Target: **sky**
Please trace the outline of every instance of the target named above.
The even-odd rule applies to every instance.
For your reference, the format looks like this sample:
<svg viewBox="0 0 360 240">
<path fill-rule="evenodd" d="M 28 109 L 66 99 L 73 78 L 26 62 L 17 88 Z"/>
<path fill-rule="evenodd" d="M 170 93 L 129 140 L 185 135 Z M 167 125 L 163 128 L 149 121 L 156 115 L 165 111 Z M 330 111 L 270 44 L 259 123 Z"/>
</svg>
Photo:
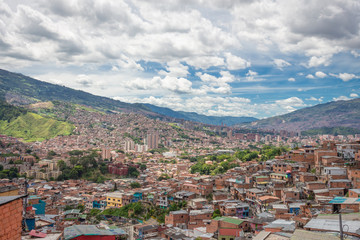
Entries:
<svg viewBox="0 0 360 240">
<path fill-rule="evenodd" d="M 358 98 L 360 93 L 360 0 L 168 0 L 164 1 L 158 0 L 33 0 L 29 1 L 9 0 L 0 0 L 0 68 L 30 76 L 40 80 L 61 85 L 130 103 L 141 102 L 183 111 L 215 116 L 247 116 L 262 118 L 278 115 L 321 103 Z"/>
</svg>

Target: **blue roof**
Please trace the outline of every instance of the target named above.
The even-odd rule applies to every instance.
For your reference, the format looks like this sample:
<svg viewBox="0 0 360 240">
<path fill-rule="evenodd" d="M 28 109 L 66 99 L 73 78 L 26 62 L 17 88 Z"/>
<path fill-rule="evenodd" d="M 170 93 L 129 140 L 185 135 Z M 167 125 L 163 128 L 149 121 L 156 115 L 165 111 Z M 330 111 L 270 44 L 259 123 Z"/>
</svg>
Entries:
<svg viewBox="0 0 360 240">
<path fill-rule="evenodd" d="M 347 198 L 341 197 L 336 197 L 329 202 L 329 203 L 340 204 L 346 201 Z"/>
</svg>

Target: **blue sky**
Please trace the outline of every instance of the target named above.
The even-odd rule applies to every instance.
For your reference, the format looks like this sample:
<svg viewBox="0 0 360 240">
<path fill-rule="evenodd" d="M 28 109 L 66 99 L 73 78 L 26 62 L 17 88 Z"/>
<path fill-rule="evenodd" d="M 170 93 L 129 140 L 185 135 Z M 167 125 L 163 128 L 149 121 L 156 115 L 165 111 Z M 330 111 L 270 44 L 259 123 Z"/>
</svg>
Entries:
<svg viewBox="0 0 360 240">
<path fill-rule="evenodd" d="M 297 109 L 325 102 L 358 98 L 360 93 L 360 2 L 356 0 L 307 1 L 303 0 L 245 0 L 241 1 L 229 0 L 158 1 L 152 0 L 101 0 L 48 1 L 44 0 L 25 1 L 11 0 L 0 0 L 0 63 L 3 69 L 22 73 L 44 81 L 58 84 L 131 103 L 142 102 L 173 109 L 217 116 L 250 116 L 261 118 L 287 113 Z"/>
</svg>

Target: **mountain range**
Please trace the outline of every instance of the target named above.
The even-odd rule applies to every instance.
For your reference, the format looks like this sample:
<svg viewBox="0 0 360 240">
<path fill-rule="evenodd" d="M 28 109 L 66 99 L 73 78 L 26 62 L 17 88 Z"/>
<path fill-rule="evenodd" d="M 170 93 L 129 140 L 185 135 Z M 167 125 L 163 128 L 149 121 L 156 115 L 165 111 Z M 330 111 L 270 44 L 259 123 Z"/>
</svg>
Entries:
<svg viewBox="0 0 360 240">
<path fill-rule="evenodd" d="M 76 90 L 66 87 L 41 81 L 21 74 L 15 73 L 0 69 L 0 96 L 8 102 L 17 105 L 25 105 L 35 103 L 41 101 L 55 101 L 53 100 L 64 101 L 89 106 L 102 111 L 119 111 L 143 113 L 148 116 L 163 118 L 175 118 L 215 125 L 219 125 L 223 124 L 230 125 L 257 120 L 256 118 L 246 117 L 220 117 L 208 116 L 190 112 L 179 112 L 166 108 L 159 107 L 149 104 L 144 104 L 138 103 L 132 104 L 123 102 L 109 98 L 94 95 L 80 90 Z"/>
<path fill-rule="evenodd" d="M 248 128 L 265 129 L 269 129 L 293 131 L 302 131 L 312 129 L 321 129 L 325 130 L 320 132 L 332 131 L 333 127 L 344 127 L 348 129 L 360 129 L 360 98 L 350 100 L 343 100 L 325 103 L 297 110 L 290 113 L 260 120 L 247 124 L 241 124 L 240 126 Z"/>
<path fill-rule="evenodd" d="M 290 113 L 282 115 L 259 120 L 251 117 L 221 117 L 201 115 L 193 112 L 175 111 L 168 108 L 160 107 L 154 105 L 137 103 L 133 104 L 123 102 L 109 98 L 98 96 L 82 91 L 58 85 L 40 81 L 30 77 L 0 69 L 0 98 L 14 105 L 27 105 L 39 102 L 56 101 L 63 101 L 92 107 L 92 108 L 106 112 L 110 112 L 119 111 L 140 113 L 152 118 L 169 119 L 180 119 L 204 123 L 205 124 L 234 126 L 243 128 L 272 130 L 305 131 L 310 130 L 310 133 L 336 133 L 341 134 L 341 132 L 352 133 L 359 131 L 360 127 L 360 98 L 344 101 L 340 101 L 330 102 L 300 109 Z"/>
</svg>

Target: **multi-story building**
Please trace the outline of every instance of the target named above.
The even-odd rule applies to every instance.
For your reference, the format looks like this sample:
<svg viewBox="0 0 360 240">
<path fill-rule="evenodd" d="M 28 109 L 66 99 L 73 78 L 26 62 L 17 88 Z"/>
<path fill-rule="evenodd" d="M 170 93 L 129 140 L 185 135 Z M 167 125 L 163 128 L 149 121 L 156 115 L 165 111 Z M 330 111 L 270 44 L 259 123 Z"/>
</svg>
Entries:
<svg viewBox="0 0 360 240">
<path fill-rule="evenodd" d="M 209 209 L 202 209 L 200 210 L 192 210 L 189 212 L 189 216 L 188 229 L 192 229 L 200 227 L 204 227 L 211 222 L 212 214 L 213 214 L 213 210 Z"/>
<path fill-rule="evenodd" d="M 150 239 L 155 238 L 158 236 L 159 230 L 158 232 L 159 226 L 160 225 L 138 225 L 134 226 L 134 238 L 143 240 L 144 239 Z"/>
<path fill-rule="evenodd" d="M 184 229 L 186 229 L 189 221 L 189 214 L 187 211 L 183 210 L 178 210 L 180 211 L 174 211 L 170 212 L 166 217 L 165 215 L 165 222 L 166 226 L 168 224 L 174 225 L 172 226 L 177 227 Z"/>
<path fill-rule="evenodd" d="M 123 193 L 118 192 L 114 192 L 112 193 L 108 193 L 106 196 L 106 208 L 119 208 L 123 206 Z"/>
<path fill-rule="evenodd" d="M 159 136 L 158 132 L 148 133 L 146 140 L 146 143 L 148 147 L 148 149 L 154 149 L 158 148 L 159 142 Z"/>
</svg>

